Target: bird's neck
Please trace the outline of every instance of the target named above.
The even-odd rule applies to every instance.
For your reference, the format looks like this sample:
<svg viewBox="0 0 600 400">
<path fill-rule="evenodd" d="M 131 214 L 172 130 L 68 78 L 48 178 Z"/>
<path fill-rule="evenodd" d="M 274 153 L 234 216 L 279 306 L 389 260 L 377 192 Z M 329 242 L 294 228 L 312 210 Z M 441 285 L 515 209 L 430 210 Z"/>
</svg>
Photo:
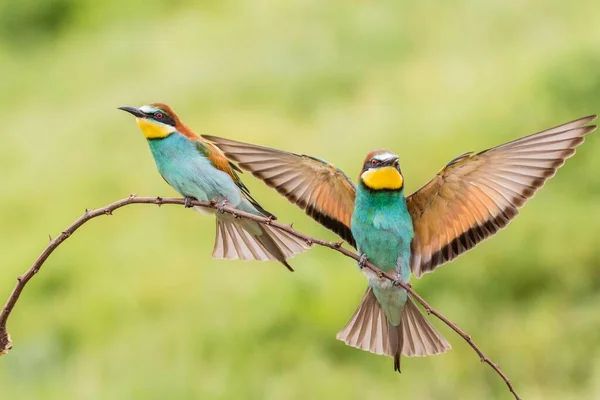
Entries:
<svg viewBox="0 0 600 400">
<path fill-rule="evenodd" d="M 367 188 L 364 184 L 360 183 L 357 188 L 353 218 L 353 228 L 355 223 L 372 224 L 375 220 L 380 227 L 385 226 L 389 228 L 393 226 L 404 224 L 412 220 L 408 211 L 406 201 L 403 190 L 379 190 L 375 191 Z M 412 230 L 412 223 L 410 227 Z"/>
<path fill-rule="evenodd" d="M 197 151 L 193 142 L 183 135 L 178 132 L 175 132 L 166 137 L 158 139 L 148 139 L 148 143 L 152 153 L 156 160 L 184 155 L 189 152 L 192 154 Z"/>
<path fill-rule="evenodd" d="M 403 189 L 395 190 L 373 190 L 367 187 L 363 182 L 359 182 L 357 189 L 356 200 L 356 207 L 372 207 L 376 209 L 385 209 L 392 208 L 396 210 L 402 210 L 406 211 L 406 201 Z"/>
</svg>

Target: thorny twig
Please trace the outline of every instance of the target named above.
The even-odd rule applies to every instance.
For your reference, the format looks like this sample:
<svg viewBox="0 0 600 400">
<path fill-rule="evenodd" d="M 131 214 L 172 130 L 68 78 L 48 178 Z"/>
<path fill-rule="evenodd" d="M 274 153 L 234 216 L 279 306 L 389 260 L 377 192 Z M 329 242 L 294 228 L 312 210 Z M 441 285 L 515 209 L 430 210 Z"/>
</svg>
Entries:
<svg viewBox="0 0 600 400">
<path fill-rule="evenodd" d="M 202 202 L 180 198 L 142 197 L 132 195 L 127 198 L 121 199 L 104 207 L 93 210 L 86 209 L 84 214 L 76 220 L 58 236 L 50 241 L 48 245 L 28 270 L 17 278 L 17 282 L 7 301 L 0 312 L 0 355 L 5 354 L 12 348 L 12 342 L 6 327 L 8 318 L 20 296 L 22 291 L 31 278 L 38 272 L 43 264 L 56 248 L 84 224 L 90 220 L 103 215 L 112 215 L 113 211 L 125 206 L 133 204 L 153 204 L 157 205 L 170 204 L 188 206 L 197 206 L 214 209 L 241 218 L 253 220 L 260 223 L 267 224 L 284 231 L 301 239 L 307 243 L 329 248 L 357 261 L 361 261 L 360 257 L 353 252 L 341 246 L 341 242 L 335 243 L 308 236 L 294 230 L 291 225 L 286 225 L 276 222 L 270 217 L 262 217 L 245 212 L 214 202 Z M 432 314 L 442 321 L 466 341 L 480 357 L 481 361 L 486 363 L 501 377 L 516 400 L 520 400 L 509 379 L 495 363 L 482 352 L 469 335 L 448 319 L 429 305 L 425 300 L 412 289 L 411 285 L 397 280 L 391 275 L 381 270 L 368 261 L 362 260 L 362 266 L 371 270 L 380 276 L 386 278 L 405 289 L 409 294 L 423 306 L 428 314 Z"/>
</svg>

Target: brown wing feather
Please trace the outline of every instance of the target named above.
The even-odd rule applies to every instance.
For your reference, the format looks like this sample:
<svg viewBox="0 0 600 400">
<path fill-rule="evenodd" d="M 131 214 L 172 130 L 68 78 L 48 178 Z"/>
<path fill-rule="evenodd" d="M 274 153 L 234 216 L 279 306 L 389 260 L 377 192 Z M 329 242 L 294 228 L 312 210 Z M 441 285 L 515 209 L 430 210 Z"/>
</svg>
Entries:
<svg viewBox="0 0 600 400">
<path fill-rule="evenodd" d="M 355 247 L 355 242 L 350 229 L 351 219 L 354 208 L 355 186 L 343 172 L 327 162 L 309 156 L 297 154 L 212 136 L 202 137 L 216 143 L 229 159 L 236 161 L 241 168 L 249 171 L 256 177 L 262 180 L 269 186 L 274 188 L 291 202 L 297 205 L 314 219 L 340 236 L 351 245 Z"/>
<path fill-rule="evenodd" d="M 454 159 L 429 182 L 407 199 L 408 208 L 413 220 L 415 235 L 412 244 L 411 270 L 418 277 L 453 259 L 504 227 L 516 216 L 520 207 L 564 164 L 565 160 L 575 153 L 575 148 L 584 141 L 584 136 L 595 129 L 594 125 L 585 126 L 597 117 L 589 116 L 486 150 L 475 155 L 466 153 Z"/>
<path fill-rule="evenodd" d="M 211 143 L 203 140 L 199 140 L 199 143 L 206 148 L 206 155 L 213 165 L 216 168 L 226 173 L 231 176 L 234 181 L 240 181 L 239 176 L 235 173 L 232 165 L 228 159 L 225 155 L 218 147 Z"/>
<path fill-rule="evenodd" d="M 244 184 L 236 171 L 242 172 L 238 167 L 234 165 L 216 145 L 200 138 L 197 138 L 196 140 L 199 151 L 207 157 L 214 167 L 228 174 L 239 188 L 247 200 L 260 212 L 264 215 L 276 218 L 273 214 L 264 209 L 251 195 L 249 189 Z"/>
</svg>

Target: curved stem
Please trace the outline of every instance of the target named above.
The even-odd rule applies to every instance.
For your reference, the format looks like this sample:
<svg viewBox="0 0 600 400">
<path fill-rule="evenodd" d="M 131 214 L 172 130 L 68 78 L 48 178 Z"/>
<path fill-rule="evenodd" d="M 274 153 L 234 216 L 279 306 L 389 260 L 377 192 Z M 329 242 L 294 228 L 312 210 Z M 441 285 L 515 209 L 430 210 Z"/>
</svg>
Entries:
<svg viewBox="0 0 600 400">
<path fill-rule="evenodd" d="M 121 199 L 104 207 L 93 210 L 87 210 L 58 236 L 50 241 L 46 247 L 28 270 L 17 278 L 17 282 L 0 313 L 0 355 L 5 354 L 12 348 L 12 342 L 6 327 L 8 319 L 24 288 L 37 272 L 52 253 L 81 226 L 90 220 L 103 215 L 112 215 L 113 211 L 131 204 L 153 204 L 158 205 L 169 204 L 187 206 L 197 206 L 214 209 L 224 213 L 230 214 L 237 218 L 244 218 L 275 227 L 303 240 L 308 244 L 313 244 L 329 248 L 357 261 L 361 261 L 360 257 L 355 253 L 343 247 L 341 242 L 331 242 L 308 236 L 296 231 L 290 226 L 279 223 L 270 218 L 266 218 L 238 210 L 212 202 L 187 201 L 181 198 L 141 197 L 131 195 L 127 198 Z M 520 400 L 510 381 L 497 364 L 484 354 L 482 350 L 477 346 L 469 335 L 428 304 L 424 299 L 413 290 L 411 285 L 397 280 L 389 274 L 384 272 L 368 261 L 363 261 L 364 267 L 369 269 L 381 276 L 386 278 L 405 289 L 410 295 L 424 307 L 428 314 L 432 314 L 442 321 L 466 341 L 478 355 L 481 361 L 486 363 L 501 377 L 516 400 Z"/>
</svg>

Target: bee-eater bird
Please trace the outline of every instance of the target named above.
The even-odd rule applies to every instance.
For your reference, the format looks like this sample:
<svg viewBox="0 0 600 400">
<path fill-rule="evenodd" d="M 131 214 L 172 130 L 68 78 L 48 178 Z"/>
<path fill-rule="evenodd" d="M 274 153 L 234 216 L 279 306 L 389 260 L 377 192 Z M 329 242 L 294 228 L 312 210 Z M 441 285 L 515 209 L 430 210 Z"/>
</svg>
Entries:
<svg viewBox="0 0 600 400">
<path fill-rule="evenodd" d="M 217 201 L 221 205 L 226 204 L 236 209 L 264 217 L 275 217 L 260 206 L 240 179 L 237 172 L 241 172 L 235 165 L 231 163 L 217 147 L 195 134 L 188 126 L 183 123 L 169 106 L 160 102 L 138 107 L 120 107 L 120 109 L 134 115 L 137 123 L 147 141 L 159 172 L 166 182 L 188 200 L 194 199 L 201 201 Z M 216 227 L 216 236 L 213 257 L 218 258 L 251 260 L 277 260 L 293 271 L 286 259 L 308 248 L 305 242 L 281 230 L 249 220 L 222 213 L 215 213 L 217 222 Z M 207 210 L 196 206 L 197 211 L 205 212 Z"/>
<path fill-rule="evenodd" d="M 314 219 L 340 236 L 381 269 L 394 274 L 403 282 L 408 282 L 410 272 L 419 277 L 452 260 L 507 225 L 517 214 L 519 209 L 557 170 L 584 140 L 584 136 L 597 128 L 589 124 L 597 116 L 589 116 L 477 153 L 465 153 L 453 159 L 429 182 L 410 196 L 405 197 L 403 175 L 396 155 L 386 150 L 375 151 L 368 154 L 363 164 L 357 188 L 342 171 L 321 159 L 211 136 L 203 136 L 220 147 L 226 156 L 276 190 Z M 400 371 L 400 356 L 423 356 L 443 353 L 451 346 L 435 331 L 403 289 L 363 268 L 368 280 L 369 286 L 358 308 L 346 326 L 338 333 L 337 338 L 356 348 L 394 357 L 394 369 Z"/>
</svg>

